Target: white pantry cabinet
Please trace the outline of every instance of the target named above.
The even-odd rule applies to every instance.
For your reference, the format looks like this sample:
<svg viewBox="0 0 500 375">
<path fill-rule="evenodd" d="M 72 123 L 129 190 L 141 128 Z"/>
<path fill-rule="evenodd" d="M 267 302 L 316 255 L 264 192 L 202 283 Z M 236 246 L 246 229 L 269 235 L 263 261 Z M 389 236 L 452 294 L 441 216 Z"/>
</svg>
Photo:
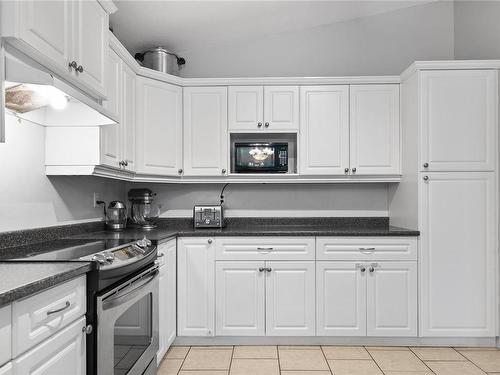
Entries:
<svg viewBox="0 0 500 375">
<path fill-rule="evenodd" d="M 263 261 L 216 261 L 216 336 L 265 336 L 265 272 L 261 271 L 266 267 Z"/>
<path fill-rule="evenodd" d="M 498 75 L 496 70 L 437 70 L 420 72 L 421 95 L 420 120 L 421 137 L 420 144 L 420 171 L 493 171 L 496 164 L 496 138 L 498 122 L 497 118 L 498 106 Z"/>
<path fill-rule="evenodd" d="M 46 1 L 28 0 L 24 1 L 2 2 L 1 34 L 14 44 L 43 65 L 47 63 L 47 67 L 72 82 L 87 88 L 89 93 L 98 99 L 105 99 L 105 67 L 109 16 L 97 0 L 57 1 Z"/>
<path fill-rule="evenodd" d="M 333 85 L 331 86 L 301 86 L 300 91 L 300 119 L 299 166 L 299 175 L 341 175 L 349 173 L 349 85 Z"/>
<path fill-rule="evenodd" d="M 395 262 L 391 261 L 373 262 L 341 262 L 319 261 L 317 265 L 316 291 L 317 295 L 317 336 L 388 336 L 417 337 L 417 262 Z"/>
<path fill-rule="evenodd" d="M 421 295 L 420 312 L 422 336 L 431 337 L 441 336 L 448 337 L 495 337 L 496 313 L 495 277 L 497 244 L 496 211 L 497 204 L 495 174 L 490 172 L 457 172 L 441 173 L 420 174 L 419 188 L 420 192 L 419 203 L 420 209 L 419 227 L 421 231 L 420 278 Z"/>
<path fill-rule="evenodd" d="M 184 176 L 225 176 L 227 172 L 227 162 L 228 158 L 227 151 L 228 142 L 227 131 L 227 87 L 185 87 L 184 92 L 184 172 Z"/>
<path fill-rule="evenodd" d="M 299 86 L 229 86 L 228 97 L 228 105 L 229 131 L 256 131 L 261 130 L 273 132 L 280 131 L 297 131 L 299 126 Z"/>
<path fill-rule="evenodd" d="M 137 82 L 136 151 L 137 164 L 136 169 L 138 173 L 157 175 L 182 175 L 182 87 L 143 77 L 137 77 Z"/>
<path fill-rule="evenodd" d="M 69 326 L 63 329 L 39 345 L 12 361 L 13 367 L 13 373 L 17 375 L 42 374 L 61 374 L 82 375 L 86 375 L 86 334 L 84 331 L 86 324 L 85 317 L 82 317 Z"/>
<path fill-rule="evenodd" d="M 179 336 L 214 336 L 215 330 L 215 239 L 204 237 L 196 237 L 192 238 L 178 238 L 178 257 L 177 280 L 178 284 L 177 293 L 178 312 L 177 329 Z"/>
<path fill-rule="evenodd" d="M 176 307 L 177 296 L 176 277 L 177 257 L 175 238 L 163 243 L 159 244 L 158 251 L 158 258 L 160 267 L 159 280 L 159 349 L 157 355 L 157 362 L 160 362 L 174 340 L 176 336 L 177 310 Z"/>
<path fill-rule="evenodd" d="M 350 85 L 350 172 L 354 175 L 389 175 L 400 174 L 400 133 L 399 84 L 391 85 Z"/>
</svg>

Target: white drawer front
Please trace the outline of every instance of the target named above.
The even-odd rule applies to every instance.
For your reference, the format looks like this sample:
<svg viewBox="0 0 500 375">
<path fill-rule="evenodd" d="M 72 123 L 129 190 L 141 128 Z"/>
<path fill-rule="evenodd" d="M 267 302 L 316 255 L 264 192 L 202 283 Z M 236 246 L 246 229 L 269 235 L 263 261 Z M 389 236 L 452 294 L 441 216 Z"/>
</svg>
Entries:
<svg viewBox="0 0 500 375">
<path fill-rule="evenodd" d="M 218 237 L 216 245 L 216 260 L 315 260 L 315 237 L 222 237 Z"/>
<path fill-rule="evenodd" d="M 0 308 L 0 366 L 7 362 L 11 359 L 11 312 L 11 305 L 8 305 Z"/>
<path fill-rule="evenodd" d="M 364 260 L 368 261 L 373 260 L 417 260 L 417 239 L 412 237 L 317 237 L 317 260 Z"/>
<path fill-rule="evenodd" d="M 55 333 L 86 313 L 86 277 L 82 276 L 19 301 L 12 303 L 12 350 L 14 358 Z"/>
</svg>

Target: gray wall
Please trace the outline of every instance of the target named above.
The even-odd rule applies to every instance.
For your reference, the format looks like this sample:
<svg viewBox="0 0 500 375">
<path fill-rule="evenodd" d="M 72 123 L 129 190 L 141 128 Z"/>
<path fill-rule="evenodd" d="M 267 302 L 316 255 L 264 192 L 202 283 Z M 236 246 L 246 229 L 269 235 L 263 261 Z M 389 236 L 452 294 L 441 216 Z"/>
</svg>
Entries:
<svg viewBox="0 0 500 375">
<path fill-rule="evenodd" d="M 430 60 L 453 59 L 454 51 L 453 2 L 439 1 L 416 6 L 378 15 L 301 31 L 277 34 L 245 44 L 220 46 L 200 50 L 178 51 L 187 61 L 186 65 L 181 71 L 182 76 L 189 77 L 281 76 L 331 76 L 354 75 L 394 75 L 400 73 L 416 60 Z"/>
<path fill-rule="evenodd" d="M 351 211 L 352 215 L 363 215 L 367 212 L 377 212 L 383 216 L 387 216 L 388 200 L 386 184 L 243 184 L 230 184 L 225 191 L 225 206 L 229 214 L 247 214 L 254 210 L 258 210 L 259 214 L 272 215 L 279 211 L 280 216 L 293 214 L 297 210 L 330 215 L 346 215 L 345 211 Z M 171 215 L 172 211 L 184 211 L 189 214 L 195 204 L 218 204 L 222 184 L 150 184 L 128 183 L 127 188 L 147 187 L 157 193 L 157 202 L 162 205 L 162 215 Z"/>
<path fill-rule="evenodd" d="M 454 18 L 455 30 L 454 34 L 455 42 L 455 49 L 454 53 L 456 59 L 500 59 L 500 1 L 456 1 L 454 4 Z"/>
<path fill-rule="evenodd" d="M 45 150 L 45 132 L 43 127 L 25 122 L 19 123 L 9 114 L 6 118 L 6 143 L 0 143 L 0 169 L 2 177 L 0 181 L 0 232 L 4 231 L 47 226 L 82 220 L 95 219 L 102 217 L 102 209 L 93 209 L 93 193 L 98 192 L 103 200 L 123 199 L 125 192 L 125 187 L 123 182 L 87 176 L 83 177 L 63 176 L 47 177 L 44 170 Z"/>
</svg>

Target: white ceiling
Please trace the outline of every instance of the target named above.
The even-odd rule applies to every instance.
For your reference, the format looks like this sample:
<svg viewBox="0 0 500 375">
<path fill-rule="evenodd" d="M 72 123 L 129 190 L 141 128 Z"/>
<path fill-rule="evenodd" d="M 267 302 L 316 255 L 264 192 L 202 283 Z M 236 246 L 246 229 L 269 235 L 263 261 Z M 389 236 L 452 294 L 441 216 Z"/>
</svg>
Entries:
<svg viewBox="0 0 500 375">
<path fill-rule="evenodd" d="M 162 46 L 173 51 L 178 52 L 215 45 L 241 43 L 266 37 L 268 35 L 305 29 L 366 17 L 429 2 L 430 0 L 357 1 L 359 0 L 344 1 L 170 1 L 115 0 L 118 10 L 111 18 L 111 24 L 117 37 L 132 53 L 156 46 Z"/>
</svg>

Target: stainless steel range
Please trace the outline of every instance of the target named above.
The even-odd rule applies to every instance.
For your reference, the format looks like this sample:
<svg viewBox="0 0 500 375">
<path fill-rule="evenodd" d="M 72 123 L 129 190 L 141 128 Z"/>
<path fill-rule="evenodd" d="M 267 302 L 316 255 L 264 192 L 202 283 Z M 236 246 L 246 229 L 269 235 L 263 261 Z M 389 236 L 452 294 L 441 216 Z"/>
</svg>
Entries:
<svg viewBox="0 0 500 375">
<path fill-rule="evenodd" d="M 116 375 L 128 374 L 133 375 L 156 374 L 156 354 L 158 350 L 158 282 L 157 245 L 144 237 L 143 239 L 134 241 L 97 240 L 56 240 L 54 246 L 57 250 L 40 253 L 27 254 L 22 260 L 37 261 L 90 261 L 94 263 L 94 271 L 88 274 L 87 283 L 87 374 Z M 63 247 L 56 245 L 60 241 Z"/>
</svg>

